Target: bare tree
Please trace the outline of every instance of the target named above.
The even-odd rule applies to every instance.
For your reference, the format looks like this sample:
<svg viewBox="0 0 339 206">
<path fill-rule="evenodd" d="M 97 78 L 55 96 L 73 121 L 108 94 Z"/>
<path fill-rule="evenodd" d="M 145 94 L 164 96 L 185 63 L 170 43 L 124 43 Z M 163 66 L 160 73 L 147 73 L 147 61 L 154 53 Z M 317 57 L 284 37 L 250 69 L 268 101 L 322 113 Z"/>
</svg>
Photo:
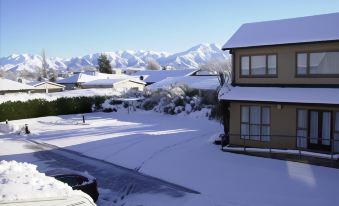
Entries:
<svg viewBox="0 0 339 206">
<path fill-rule="evenodd" d="M 28 79 L 32 80 L 37 78 L 37 76 L 36 72 L 32 72 L 25 69 L 23 70 L 22 70 L 18 72 L 18 76 L 21 78 Z"/>
<path fill-rule="evenodd" d="M 212 60 L 208 62 L 200 67 L 200 68 L 202 71 L 206 71 L 210 73 L 217 74 L 218 76 L 219 83 L 220 85 L 218 89 L 219 89 L 226 83 L 230 83 L 232 72 L 231 74 L 232 68 L 231 61 L 227 60 Z"/>
<path fill-rule="evenodd" d="M 160 64 L 156 61 L 154 60 L 149 60 L 148 62 L 147 69 L 152 70 L 160 70 L 161 68 Z"/>
</svg>

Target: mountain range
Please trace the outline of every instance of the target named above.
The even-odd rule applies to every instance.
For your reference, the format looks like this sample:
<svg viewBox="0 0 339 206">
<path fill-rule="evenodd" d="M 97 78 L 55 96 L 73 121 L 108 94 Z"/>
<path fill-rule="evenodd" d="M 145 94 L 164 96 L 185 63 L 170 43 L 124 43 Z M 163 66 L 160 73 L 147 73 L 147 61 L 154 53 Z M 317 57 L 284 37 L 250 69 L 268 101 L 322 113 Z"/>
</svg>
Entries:
<svg viewBox="0 0 339 206">
<path fill-rule="evenodd" d="M 223 60 L 229 58 L 229 54 L 222 51 L 220 46 L 216 44 L 200 44 L 182 52 L 171 54 L 166 52 L 146 51 L 142 50 L 136 51 L 130 50 L 111 52 L 102 52 L 107 55 L 113 68 L 138 67 L 146 67 L 149 60 L 154 60 L 163 66 L 170 66 L 177 69 L 196 68 L 205 63 L 211 60 Z M 15 72 L 26 70 L 32 72 L 36 71 L 41 65 L 41 55 L 25 54 L 13 54 L 6 57 L 0 57 L 0 70 Z M 84 67 L 91 67 L 97 65 L 97 59 L 101 53 L 95 53 L 79 57 L 74 57 L 66 59 L 55 57 L 51 58 L 47 58 L 47 62 L 50 67 L 58 71 L 77 71 Z"/>
</svg>

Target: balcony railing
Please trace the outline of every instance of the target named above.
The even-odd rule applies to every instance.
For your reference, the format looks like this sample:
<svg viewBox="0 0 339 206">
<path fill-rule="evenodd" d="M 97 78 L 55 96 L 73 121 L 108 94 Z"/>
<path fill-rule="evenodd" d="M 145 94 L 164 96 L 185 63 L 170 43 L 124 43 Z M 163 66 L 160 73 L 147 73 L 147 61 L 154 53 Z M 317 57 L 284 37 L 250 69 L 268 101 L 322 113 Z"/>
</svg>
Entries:
<svg viewBox="0 0 339 206">
<path fill-rule="evenodd" d="M 229 144 L 229 139 L 232 139 L 231 145 L 233 146 L 242 147 L 245 152 L 248 149 L 253 151 L 254 148 L 260 148 L 258 151 L 261 149 L 267 149 L 266 152 L 274 152 L 286 150 L 297 151 L 301 157 L 306 152 L 310 153 L 311 152 L 320 154 L 324 154 L 328 156 L 333 159 L 336 154 L 339 154 L 339 139 L 331 138 L 332 139 L 319 138 L 315 138 L 300 136 L 294 136 L 272 135 L 250 135 L 230 134 L 229 136 L 225 135 L 221 140 L 222 147 Z"/>
</svg>

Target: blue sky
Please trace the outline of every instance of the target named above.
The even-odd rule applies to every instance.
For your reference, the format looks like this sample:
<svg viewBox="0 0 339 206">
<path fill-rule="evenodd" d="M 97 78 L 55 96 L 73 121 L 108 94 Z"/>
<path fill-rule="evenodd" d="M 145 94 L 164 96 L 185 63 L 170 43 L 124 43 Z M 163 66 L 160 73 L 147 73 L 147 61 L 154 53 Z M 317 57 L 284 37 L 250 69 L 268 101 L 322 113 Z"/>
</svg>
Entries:
<svg viewBox="0 0 339 206">
<path fill-rule="evenodd" d="M 84 55 L 89 53 L 130 49 L 137 49 L 174 52 L 182 51 L 200 43 L 214 43 L 223 44 L 236 30 L 242 23 L 303 16 L 328 13 L 339 12 L 339 0 L 253 0 L 249 1 L 231 0 L 0 0 L 0 56 L 6 56 L 13 53 L 26 53 L 39 54 L 44 47 L 48 56 L 68 57 Z"/>
</svg>

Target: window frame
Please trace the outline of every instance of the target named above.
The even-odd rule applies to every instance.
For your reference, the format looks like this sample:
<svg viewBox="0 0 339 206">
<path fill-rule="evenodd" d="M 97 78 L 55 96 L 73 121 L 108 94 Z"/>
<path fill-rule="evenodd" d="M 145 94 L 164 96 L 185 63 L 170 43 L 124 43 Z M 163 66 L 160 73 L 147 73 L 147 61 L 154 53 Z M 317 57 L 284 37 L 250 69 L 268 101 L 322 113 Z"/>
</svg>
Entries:
<svg viewBox="0 0 339 206">
<path fill-rule="evenodd" d="M 313 53 L 326 53 L 335 52 L 339 52 L 339 50 L 335 49 L 336 50 L 321 50 L 303 51 L 299 51 L 295 52 L 295 77 L 298 78 L 305 78 L 309 77 L 312 78 L 316 77 L 321 78 L 337 78 L 339 77 L 339 73 L 335 74 L 310 74 L 310 54 Z M 298 74 L 298 54 L 306 54 L 306 64 L 307 62 L 306 69 L 306 74 Z"/>
<path fill-rule="evenodd" d="M 250 140 L 255 141 L 266 142 L 270 142 L 271 140 L 271 108 L 270 106 L 254 105 L 240 105 L 240 139 Z M 250 108 L 252 107 L 259 107 L 260 111 L 260 122 L 258 125 L 257 123 L 253 124 L 251 122 L 251 115 Z M 259 126 L 260 130 L 260 132 L 259 139 L 253 139 L 254 136 L 256 137 L 257 135 L 251 135 L 250 129 L 252 124 L 254 126 Z M 267 124 L 263 124 L 263 108 L 267 108 L 269 112 L 269 123 Z M 246 107 L 248 108 L 248 122 L 243 122 L 242 119 L 242 108 L 243 108 Z M 262 129 L 264 127 L 269 127 L 269 131 L 268 140 L 263 140 Z M 248 134 L 245 135 L 245 138 L 243 138 L 242 133 L 242 125 L 247 125 L 248 127 Z"/>
<path fill-rule="evenodd" d="M 278 54 L 276 53 L 260 53 L 256 54 L 243 54 L 239 56 L 240 63 L 239 66 L 240 66 L 239 69 L 240 78 L 274 78 L 278 77 Z M 252 74 L 252 58 L 250 58 L 254 56 L 265 56 L 265 74 L 262 74 L 258 75 Z M 270 56 L 275 56 L 276 58 L 276 70 L 275 74 L 269 74 L 268 61 L 268 57 Z M 249 74 L 242 74 L 242 57 L 249 57 Z"/>
</svg>

